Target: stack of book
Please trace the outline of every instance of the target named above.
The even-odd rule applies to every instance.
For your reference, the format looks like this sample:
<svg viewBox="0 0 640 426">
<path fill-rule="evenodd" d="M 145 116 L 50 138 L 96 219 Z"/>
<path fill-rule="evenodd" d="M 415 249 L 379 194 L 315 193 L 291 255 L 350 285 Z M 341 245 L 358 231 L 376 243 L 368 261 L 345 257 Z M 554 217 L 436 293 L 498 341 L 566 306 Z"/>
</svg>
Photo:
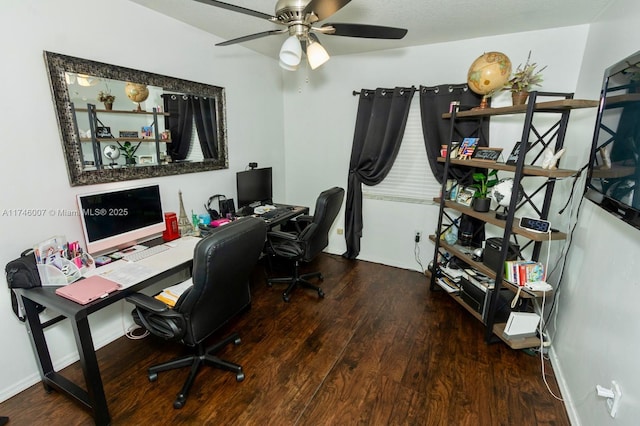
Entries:
<svg viewBox="0 0 640 426">
<path fill-rule="evenodd" d="M 524 286 L 527 282 L 545 281 L 546 277 L 544 264 L 540 262 L 520 260 L 521 261 L 505 261 L 505 279 L 514 284 L 520 286 Z"/>
</svg>

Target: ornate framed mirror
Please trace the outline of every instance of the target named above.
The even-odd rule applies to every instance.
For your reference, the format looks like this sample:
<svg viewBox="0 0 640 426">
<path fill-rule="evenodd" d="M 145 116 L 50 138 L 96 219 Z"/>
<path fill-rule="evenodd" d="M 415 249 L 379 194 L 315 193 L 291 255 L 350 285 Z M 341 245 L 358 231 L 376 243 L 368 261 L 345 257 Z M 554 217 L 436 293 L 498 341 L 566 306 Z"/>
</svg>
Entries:
<svg viewBox="0 0 640 426">
<path fill-rule="evenodd" d="M 224 88 L 45 51 L 44 55 L 53 95 L 70 182 L 74 186 L 156 177 L 228 168 L 225 93 Z"/>
</svg>

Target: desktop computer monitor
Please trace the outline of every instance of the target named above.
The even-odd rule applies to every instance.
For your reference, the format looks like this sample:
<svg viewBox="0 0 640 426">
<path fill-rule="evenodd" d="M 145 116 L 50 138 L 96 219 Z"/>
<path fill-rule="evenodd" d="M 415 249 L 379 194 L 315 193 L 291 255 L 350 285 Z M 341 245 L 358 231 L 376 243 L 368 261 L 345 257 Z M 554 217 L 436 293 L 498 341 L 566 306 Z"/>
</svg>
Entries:
<svg viewBox="0 0 640 426">
<path fill-rule="evenodd" d="M 145 186 L 83 194 L 77 195 L 77 202 L 87 251 L 91 254 L 98 254 L 106 252 L 111 249 L 119 249 L 133 245 L 160 235 L 165 229 L 164 219 L 159 189 L 158 185 Z"/>
<path fill-rule="evenodd" d="M 252 205 L 272 202 L 272 167 L 242 171 L 237 173 L 237 189 L 238 207 L 240 208 Z"/>
</svg>

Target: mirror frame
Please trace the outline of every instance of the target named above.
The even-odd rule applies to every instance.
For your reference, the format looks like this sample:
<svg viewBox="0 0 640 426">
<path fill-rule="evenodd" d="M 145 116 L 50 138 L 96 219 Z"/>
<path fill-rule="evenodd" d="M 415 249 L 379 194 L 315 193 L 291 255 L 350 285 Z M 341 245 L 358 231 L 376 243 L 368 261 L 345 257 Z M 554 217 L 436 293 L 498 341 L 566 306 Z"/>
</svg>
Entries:
<svg viewBox="0 0 640 426">
<path fill-rule="evenodd" d="M 228 155 L 225 90 L 221 87 L 185 80 L 65 55 L 44 51 L 44 56 L 57 115 L 61 139 L 71 186 L 87 185 L 148 178 L 223 169 L 228 169 Z M 76 130 L 74 111 L 71 101 L 65 77 L 65 72 L 80 73 L 114 80 L 140 82 L 149 85 L 161 87 L 165 90 L 190 95 L 216 97 L 218 124 L 217 128 L 220 159 L 206 159 L 201 162 L 182 162 L 136 167 L 108 168 L 97 170 L 85 170 L 79 135 Z"/>
</svg>

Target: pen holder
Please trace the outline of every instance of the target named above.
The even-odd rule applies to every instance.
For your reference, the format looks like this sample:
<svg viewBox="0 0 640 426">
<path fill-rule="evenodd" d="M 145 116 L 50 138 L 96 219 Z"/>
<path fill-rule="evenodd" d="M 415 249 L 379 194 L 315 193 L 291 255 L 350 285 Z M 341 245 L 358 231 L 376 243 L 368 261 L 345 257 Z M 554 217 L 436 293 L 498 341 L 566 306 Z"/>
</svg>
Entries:
<svg viewBox="0 0 640 426">
<path fill-rule="evenodd" d="M 66 285 L 78 280 L 91 269 L 96 268 L 92 257 L 88 255 L 83 255 L 86 256 L 85 263 L 82 262 L 83 259 L 79 257 L 70 260 L 63 258 L 56 259 L 54 264 L 38 264 L 37 267 L 41 282 L 43 286 L 55 286 Z"/>
</svg>

